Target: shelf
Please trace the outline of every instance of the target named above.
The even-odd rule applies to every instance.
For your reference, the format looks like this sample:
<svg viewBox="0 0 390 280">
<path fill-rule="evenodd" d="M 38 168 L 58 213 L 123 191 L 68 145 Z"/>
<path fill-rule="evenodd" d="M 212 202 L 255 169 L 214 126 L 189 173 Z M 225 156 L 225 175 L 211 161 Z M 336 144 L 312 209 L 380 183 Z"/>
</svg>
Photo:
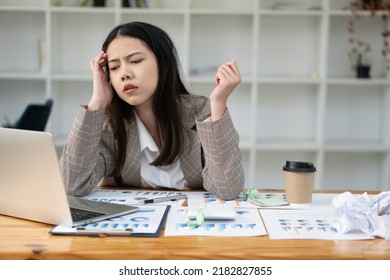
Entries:
<svg viewBox="0 0 390 280">
<path fill-rule="evenodd" d="M 26 11 L 4 11 L 0 10 L 0 34 L 3 39 L 0 48 L 1 57 L 0 72 L 39 72 L 43 66 L 41 64 L 42 58 L 40 57 L 41 49 L 40 51 L 41 43 L 45 37 L 45 12 L 35 12 L 30 13 Z M 12 32 L 9 31 L 10 27 L 10 22 L 13 22 L 12 27 Z M 21 59 L 15 59 L 15 55 L 23 58 Z M 22 37 L 21 34 L 25 34 Z"/>
<path fill-rule="evenodd" d="M 87 1 L 87 3 L 82 3 L 85 1 L 81 0 L 48 0 L 48 4 L 50 8 L 54 9 L 58 8 L 59 9 L 71 9 L 69 10 L 78 9 L 90 9 L 101 10 L 115 7 L 121 0 L 106 0 L 105 3 L 105 7 L 93 7 L 93 0 Z"/>
<path fill-rule="evenodd" d="M 353 78 L 330 78 L 332 79 L 328 79 L 328 84 L 331 85 L 336 85 L 355 86 L 389 86 L 390 84 L 390 80 L 383 78 L 360 79 Z"/>
<path fill-rule="evenodd" d="M 52 7 L 51 9 L 51 13 L 54 14 L 70 14 L 68 15 L 77 14 L 91 14 L 96 15 L 113 14 L 117 11 L 116 10 L 115 8 L 108 8 L 84 7 Z"/>
<path fill-rule="evenodd" d="M 256 185 L 251 186 L 252 188 L 271 189 L 283 189 L 284 187 L 283 167 L 287 160 L 294 161 L 304 161 L 316 163 L 316 152 L 312 152 L 308 151 L 307 152 L 297 151 L 260 151 L 256 153 L 256 161 L 255 174 L 254 173 Z M 318 175 L 315 178 L 314 186 L 317 187 L 318 185 Z"/>
<path fill-rule="evenodd" d="M 380 10 L 378 10 L 374 12 L 374 16 L 370 11 L 359 11 L 359 16 L 364 17 L 380 17 L 387 14 L 387 12 Z M 331 10 L 329 13 L 330 16 L 351 17 L 352 13 L 350 10 Z"/>
<path fill-rule="evenodd" d="M 319 42 L 318 31 L 320 27 L 320 18 L 316 17 L 286 16 L 274 15 L 276 16 L 267 16 L 259 18 L 258 55 L 257 66 L 258 64 L 258 77 L 295 77 L 293 76 L 308 77 L 313 73 L 320 73 L 319 64 Z M 300 38 L 298 42 L 295 38 Z M 285 28 L 289 26 L 294 28 Z"/>
<path fill-rule="evenodd" d="M 325 142 L 332 141 L 342 141 L 354 139 L 354 142 L 366 141 L 377 142 L 383 142 L 386 136 L 383 133 L 382 125 L 386 116 L 385 109 L 382 105 L 385 101 L 386 94 L 383 89 L 383 86 L 370 87 L 357 85 L 341 86 L 333 86 L 329 87 L 324 129 L 325 133 Z"/>
<path fill-rule="evenodd" d="M 261 10 L 259 13 L 260 15 L 265 16 L 301 16 L 305 17 L 305 16 L 309 17 L 314 16 L 318 17 L 323 15 L 323 13 L 322 11 L 312 10 Z"/>
<path fill-rule="evenodd" d="M 19 71 L 17 72 L 0 72 L 0 80 L 30 80 L 45 81 L 46 79 L 46 74 L 41 72 L 29 72 Z"/>
<path fill-rule="evenodd" d="M 37 10 L 45 10 L 47 6 L 47 0 L 2 0 L 0 3 L 0 10 L 18 9 L 22 9 L 29 12 L 33 12 Z"/>
<path fill-rule="evenodd" d="M 251 60 L 250 56 L 252 52 L 252 42 L 253 42 L 251 29 L 252 23 L 252 16 L 240 15 L 233 17 L 225 15 L 212 16 L 204 15 L 192 15 L 191 20 L 190 39 L 189 43 L 190 49 L 190 74 L 199 71 L 201 73 L 210 69 L 212 73 L 216 73 L 216 69 L 222 64 L 235 58 L 240 66 L 240 71 L 242 76 L 249 76 L 251 71 Z M 231 40 L 233 37 L 238 39 Z"/>
<path fill-rule="evenodd" d="M 258 84 L 267 84 L 284 85 L 282 84 L 289 85 L 318 85 L 322 82 L 321 81 L 318 76 L 314 75 L 315 78 L 305 77 L 296 76 L 292 77 L 293 76 L 273 77 L 262 77 L 257 79 Z"/>
<path fill-rule="evenodd" d="M 351 47 L 349 43 L 349 35 L 347 31 L 348 21 L 350 17 L 337 17 L 330 20 L 330 30 L 333 30 L 332 36 L 329 38 L 328 61 L 328 77 L 332 78 L 354 78 L 355 74 L 352 67 L 351 62 L 348 57 L 348 52 Z M 386 76 L 386 68 L 384 63 L 384 59 L 381 52 L 383 43 L 381 34 L 382 30 L 382 23 L 379 17 L 364 17 L 357 21 L 355 28 L 360 39 L 365 41 L 370 42 L 371 48 L 369 55 L 369 59 L 372 66 L 371 69 L 371 77 L 376 80 L 379 79 L 384 79 Z M 372 30 L 378 30 L 378 32 L 372 32 Z"/>
<path fill-rule="evenodd" d="M 322 185 L 322 189 L 334 189 L 334 188 L 346 190 L 365 190 L 370 189 L 383 190 L 384 188 L 383 183 L 381 183 L 381 176 L 379 170 L 381 170 L 381 166 L 383 166 L 384 158 L 383 154 L 379 153 L 360 153 L 340 152 L 339 151 L 332 153 L 327 153 L 325 156 L 324 171 L 324 181 Z"/>
<path fill-rule="evenodd" d="M 41 13 L 46 11 L 46 8 L 33 5 L 31 6 L 15 6 L 11 5 L 7 6 L 4 6 L 0 4 L 0 10 L 3 12 L 20 12 L 35 13 L 33 12 Z"/>
<path fill-rule="evenodd" d="M 90 13 L 53 13 L 51 21 L 51 45 L 53 53 L 52 60 L 51 71 L 56 74 L 61 74 L 90 73 L 89 61 L 99 53 L 104 39 L 110 30 L 115 24 L 115 17 L 111 16 L 102 18 L 100 14 Z M 83 22 L 83 29 L 78 25 Z"/>
<path fill-rule="evenodd" d="M 346 141 L 337 141 L 329 142 L 325 143 L 324 150 L 326 152 L 343 152 L 348 153 L 346 152 L 359 153 L 387 153 L 390 147 L 387 145 L 379 142 L 367 141 L 358 141 L 355 139 L 350 139 L 349 141 L 345 140 Z"/>
<path fill-rule="evenodd" d="M 52 77 L 52 81 L 88 81 L 92 82 L 92 78 L 91 73 L 84 72 L 80 72 L 78 73 L 59 74 L 57 74 L 53 73 Z"/>
<path fill-rule="evenodd" d="M 256 145 L 256 150 L 261 151 L 298 151 L 311 152 L 315 152 L 319 149 L 319 145 L 312 141 L 300 140 L 295 140 L 295 141 L 283 139 L 271 139 L 273 140 L 262 141 L 258 141 Z"/>
<path fill-rule="evenodd" d="M 269 9 L 279 11 L 293 11 L 298 10 L 296 11 L 305 10 L 314 10 L 312 9 L 318 10 L 318 9 L 322 10 L 323 8 L 323 1 L 319 0 L 315 0 L 295 1 L 283 1 L 265 0 L 261 0 L 260 3 L 261 4 L 260 8 L 263 10 L 267 10 Z"/>
<path fill-rule="evenodd" d="M 197 12 L 201 13 L 209 11 L 220 12 L 218 13 L 223 14 L 226 12 L 237 12 L 237 14 L 241 14 L 243 12 L 250 12 L 255 8 L 256 0 L 242 0 L 238 1 L 234 0 L 215 0 L 211 1 L 207 0 L 190 0 L 190 8 L 191 12 Z"/>
<path fill-rule="evenodd" d="M 178 9 L 152 9 L 154 8 L 149 9 L 145 9 L 133 8 L 127 9 L 123 8 L 125 9 L 121 9 L 121 15 L 137 15 L 135 16 L 141 15 L 145 15 L 149 16 L 154 15 L 182 15 L 184 14 L 184 10 Z"/>
<path fill-rule="evenodd" d="M 315 133 L 316 119 L 316 111 L 318 110 L 317 99 L 317 85 L 296 85 L 280 84 L 278 85 L 264 85 L 258 86 L 257 100 L 258 100 L 256 119 L 257 123 L 256 139 L 261 142 L 273 139 L 288 139 L 291 141 L 313 141 L 316 137 Z"/>
</svg>

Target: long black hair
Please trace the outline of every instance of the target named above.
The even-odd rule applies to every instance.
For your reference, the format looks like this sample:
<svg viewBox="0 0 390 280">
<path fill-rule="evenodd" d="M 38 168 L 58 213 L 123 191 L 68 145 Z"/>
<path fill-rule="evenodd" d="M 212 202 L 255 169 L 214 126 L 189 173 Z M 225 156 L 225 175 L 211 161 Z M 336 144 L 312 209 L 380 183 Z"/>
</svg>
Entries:
<svg viewBox="0 0 390 280">
<path fill-rule="evenodd" d="M 162 146 L 159 156 L 151 164 L 155 166 L 169 165 L 176 160 L 182 151 L 184 139 L 179 102 L 179 95 L 184 94 L 189 94 L 180 77 L 180 67 L 179 60 L 175 46 L 167 33 L 159 27 L 143 22 L 130 22 L 116 27 L 109 33 L 103 45 L 102 49 L 105 53 L 108 47 L 113 40 L 120 36 L 127 36 L 140 39 L 145 45 L 156 57 L 158 69 L 158 81 L 156 90 L 153 96 L 153 112 L 155 116 L 158 133 Z M 115 93 L 111 102 L 106 111 L 109 117 L 114 130 L 114 134 L 117 144 L 116 150 L 117 158 L 114 169 L 110 175 L 116 177 L 120 176 L 126 157 L 126 151 L 127 135 L 125 122 L 134 116 L 134 107 L 124 101 Z"/>
</svg>

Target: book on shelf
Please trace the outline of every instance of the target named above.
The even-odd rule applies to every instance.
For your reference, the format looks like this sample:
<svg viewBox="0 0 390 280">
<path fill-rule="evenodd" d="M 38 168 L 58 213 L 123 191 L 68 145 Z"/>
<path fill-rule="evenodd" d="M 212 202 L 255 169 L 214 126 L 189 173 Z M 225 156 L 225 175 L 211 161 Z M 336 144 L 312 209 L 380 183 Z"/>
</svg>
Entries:
<svg viewBox="0 0 390 280">
<path fill-rule="evenodd" d="M 151 0 L 122 0 L 122 7 L 137 8 L 154 8 L 158 7 L 158 1 L 154 0 L 150 1 Z"/>
<path fill-rule="evenodd" d="M 44 38 L 38 40 L 38 44 L 39 58 L 39 69 L 41 72 L 45 72 L 46 68 L 46 42 Z"/>
</svg>

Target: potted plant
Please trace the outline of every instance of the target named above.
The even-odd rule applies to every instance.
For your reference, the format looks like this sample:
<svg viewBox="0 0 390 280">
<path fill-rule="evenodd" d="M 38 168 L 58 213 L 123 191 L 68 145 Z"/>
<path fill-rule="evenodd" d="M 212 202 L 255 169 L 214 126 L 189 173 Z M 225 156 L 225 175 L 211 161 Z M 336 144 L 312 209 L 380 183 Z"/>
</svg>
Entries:
<svg viewBox="0 0 390 280">
<path fill-rule="evenodd" d="M 350 50 L 349 48 L 348 55 L 350 60 L 358 78 L 370 78 L 370 67 L 369 54 L 371 51 L 371 47 L 370 43 L 359 38 L 356 34 L 357 34 L 355 26 L 356 22 L 361 18 L 359 11 L 364 10 L 369 11 L 371 16 L 376 16 L 379 14 L 382 22 L 383 29 L 381 33 L 382 39 L 382 47 L 381 51 L 384 58 L 387 70 L 390 70 L 390 61 L 388 57 L 390 53 L 390 46 L 388 40 L 390 37 L 390 31 L 388 22 L 389 18 L 390 4 L 390 0 L 357 0 L 351 2 L 350 8 L 352 15 L 348 22 L 348 27 Z M 380 10 L 380 13 L 376 12 Z"/>
<path fill-rule="evenodd" d="M 79 5 L 84 7 L 88 7 L 92 5 L 92 6 L 97 7 L 104 7 L 106 3 L 105 4 L 106 0 L 93 0 L 91 4 L 91 0 L 82 0 Z"/>
<path fill-rule="evenodd" d="M 352 16 L 348 22 L 348 26 L 347 31 L 348 29 L 349 36 L 348 40 L 350 47 L 348 51 L 348 56 L 350 60 L 352 68 L 356 71 L 356 78 L 370 78 L 370 69 L 371 67 L 369 58 L 369 54 L 371 51 L 371 46 L 369 42 L 363 40 L 356 35 L 356 21 L 362 17 L 358 13 L 359 7 L 353 6 L 351 10 L 352 12 Z"/>
</svg>

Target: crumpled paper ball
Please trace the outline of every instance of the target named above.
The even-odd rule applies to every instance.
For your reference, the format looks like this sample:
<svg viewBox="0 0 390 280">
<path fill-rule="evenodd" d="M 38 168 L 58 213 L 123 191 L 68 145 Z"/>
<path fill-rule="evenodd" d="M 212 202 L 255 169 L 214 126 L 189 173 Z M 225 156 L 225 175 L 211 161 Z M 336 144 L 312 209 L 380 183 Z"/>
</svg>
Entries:
<svg viewBox="0 0 390 280">
<path fill-rule="evenodd" d="M 332 199 L 332 203 L 336 210 L 337 223 L 334 225 L 337 230 L 342 233 L 357 232 L 362 231 L 369 236 L 374 236 L 384 238 L 388 240 L 390 239 L 390 191 L 386 192 L 382 192 L 379 194 L 374 196 L 370 196 L 366 193 L 359 195 L 355 195 L 350 192 L 345 192 Z"/>
</svg>

